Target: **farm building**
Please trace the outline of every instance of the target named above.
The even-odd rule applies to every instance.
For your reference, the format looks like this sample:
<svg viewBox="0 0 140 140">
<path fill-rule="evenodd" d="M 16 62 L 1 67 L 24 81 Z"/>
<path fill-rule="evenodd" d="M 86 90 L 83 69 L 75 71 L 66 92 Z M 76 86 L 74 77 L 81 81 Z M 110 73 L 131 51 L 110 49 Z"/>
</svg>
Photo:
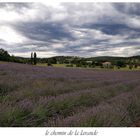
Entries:
<svg viewBox="0 0 140 140">
<path fill-rule="evenodd" d="M 86 63 L 91 64 L 92 64 L 93 61 L 86 61 Z"/>
<path fill-rule="evenodd" d="M 106 62 L 102 63 L 103 67 L 106 68 L 111 68 L 111 62 Z"/>
</svg>

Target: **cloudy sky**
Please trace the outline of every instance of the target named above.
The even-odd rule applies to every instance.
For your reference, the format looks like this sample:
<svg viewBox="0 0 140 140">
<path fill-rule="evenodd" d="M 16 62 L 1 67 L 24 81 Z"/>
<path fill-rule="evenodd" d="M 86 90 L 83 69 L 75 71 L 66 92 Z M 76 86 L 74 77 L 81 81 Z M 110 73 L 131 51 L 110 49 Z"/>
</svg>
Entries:
<svg viewBox="0 0 140 140">
<path fill-rule="evenodd" d="M 33 51 L 37 51 L 38 57 L 48 57 L 61 55 L 78 56 L 90 57 L 93 56 L 125 56 L 140 55 L 140 3 L 53 3 L 55 4 L 49 3 L 0 3 L 0 48 L 6 49 L 9 53 L 18 56 L 26 57 L 30 57 L 30 53 Z"/>
</svg>

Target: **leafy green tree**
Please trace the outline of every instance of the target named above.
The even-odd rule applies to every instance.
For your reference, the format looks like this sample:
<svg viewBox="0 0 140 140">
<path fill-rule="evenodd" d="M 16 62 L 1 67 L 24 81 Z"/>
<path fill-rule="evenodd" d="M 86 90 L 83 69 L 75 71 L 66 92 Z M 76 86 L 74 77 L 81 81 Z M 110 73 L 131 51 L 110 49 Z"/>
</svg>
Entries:
<svg viewBox="0 0 140 140">
<path fill-rule="evenodd" d="M 116 64 L 117 67 L 125 67 L 126 65 L 124 61 L 117 61 Z"/>
<path fill-rule="evenodd" d="M 50 58 L 49 57 L 48 62 L 52 64 L 57 64 L 57 59 L 54 57 Z"/>
<path fill-rule="evenodd" d="M 129 69 L 132 69 L 133 67 L 133 65 L 131 63 L 129 66 Z"/>
<path fill-rule="evenodd" d="M 10 61 L 10 56 L 8 52 L 1 48 L 0 51 L 0 60 L 3 61 Z"/>
</svg>

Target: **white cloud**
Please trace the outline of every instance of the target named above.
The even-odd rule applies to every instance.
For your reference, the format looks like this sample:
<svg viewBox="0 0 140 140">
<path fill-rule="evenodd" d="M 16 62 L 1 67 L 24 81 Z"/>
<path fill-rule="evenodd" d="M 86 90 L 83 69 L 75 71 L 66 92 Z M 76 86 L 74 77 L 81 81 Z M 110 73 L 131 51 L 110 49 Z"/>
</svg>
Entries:
<svg viewBox="0 0 140 140">
<path fill-rule="evenodd" d="M 4 40 L 4 41 L 8 43 L 6 44 L 19 43 L 23 43 L 25 41 L 25 37 L 21 36 L 21 35 L 11 28 L 7 26 L 0 26 L 0 39 Z"/>
<path fill-rule="evenodd" d="M 130 17 L 126 18 L 126 24 L 130 27 L 138 29 L 140 28 L 140 17 L 136 16 L 134 17 Z"/>
<path fill-rule="evenodd" d="M 55 44 L 52 44 L 52 48 L 55 49 L 60 48 L 64 48 L 63 44 L 57 44 L 59 43 Z"/>
</svg>

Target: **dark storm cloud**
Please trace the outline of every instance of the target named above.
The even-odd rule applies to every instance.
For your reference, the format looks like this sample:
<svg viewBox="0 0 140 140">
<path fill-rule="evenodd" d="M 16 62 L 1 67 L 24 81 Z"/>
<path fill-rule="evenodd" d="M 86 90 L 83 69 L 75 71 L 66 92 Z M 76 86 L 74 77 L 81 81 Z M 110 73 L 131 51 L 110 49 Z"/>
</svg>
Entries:
<svg viewBox="0 0 140 140">
<path fill-rule="evenodd" d="M 126 4 L 122 3 L 116 3 L 118 4 L 113 4 L 113 5 L 117 10 L 123 12 L 121 13 L 125 13 L 131 15 L 138 15 L 139 17 L 140 13 L 140 9 L 139 11 L 140 7 L 140 4 L 138 3 L 124 3 Z"/>
<path fill-rule="evenodd" d="M 51 5 L 36 3 L 5 3 L 0 5 L 0 14 L 2 13 L 6 16 L 0 17 L 0 31 L 3 32 L 5 31 L 10 34 L 12 31 L 13 39 L 9 36 L 9 41 L 6 37 L 5 33 L 0 33 L 0 47 L 7 48 L 7 50 L 16 55 L 21 55 L 32 51 L 36 51 L 40 53 L 40 57 L 58 55 L 75 55 L 86 56 L 107 55 L 126 56 L 133 55 L 137 55 L 140 51 L 140 4 L 138 3 L 82 3 L 60 3 L 57 5 Z"/>
<path fill-rule="evenodd" d="M 67 39 L 71 40 L 73 38 L 69 31 L 69 30 L 66 29 L 63 25 L 64 24 L 54 23 L 53 22 L 47 23 L 43 23 L 38 21 L 36 22 L 29 22 L 17 24 L 14 26 L 13 27 L 22 34 L 31 39 L 35 40 L 44 41 L 48 41 L 48 42 L 52 40 L 53 39 L 60 40 Z"/>
<path fill-rule="evenodd" d="M 130 32 L 128 33 L 132 32 L 139 36 L 140 34 L 140 29 L 136 29 L 131 27 L 126 26 L 128 25 L 122 24 L 114 24 L 116 23 L 112 24 L 104 24 L 100 23 L 102 24 L 90 24 L 83 26 L 90 29 L 97 29 L 101 31 L 106 34 L 113 35 L 121 34 L 122 35 L 128 32 Z"/>
</svg>

